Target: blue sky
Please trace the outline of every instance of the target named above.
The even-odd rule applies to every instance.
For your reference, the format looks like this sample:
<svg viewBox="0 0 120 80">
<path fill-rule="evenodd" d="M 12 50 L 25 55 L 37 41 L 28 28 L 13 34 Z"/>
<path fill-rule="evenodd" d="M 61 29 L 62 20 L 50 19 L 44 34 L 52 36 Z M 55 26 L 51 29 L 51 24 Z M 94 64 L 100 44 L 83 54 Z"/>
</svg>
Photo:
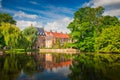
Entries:
<svg viewBox="0 0 120 80">
<path fill-rule="evenodd" d="M 62 32 L 69 32 L 66 27 L 73 19 L 73 15 L 75 11 L 82 7 L 87 6 L 96 7 L 100 6 L 104 6 L 106 10 L 105 11 L 104 15 L 108 15 L 115 16 L 119 17 L 120 15 L 120 0 L 0 0 L 0 12 L 10 13 L 17 22 L 17 26 L 21 29 L 25 29 L 23 28 L 30 26 L 30 24 L 32 24 L 36 27 L 43 27 L 48 31 L 50 30 Z"/>
</svg>

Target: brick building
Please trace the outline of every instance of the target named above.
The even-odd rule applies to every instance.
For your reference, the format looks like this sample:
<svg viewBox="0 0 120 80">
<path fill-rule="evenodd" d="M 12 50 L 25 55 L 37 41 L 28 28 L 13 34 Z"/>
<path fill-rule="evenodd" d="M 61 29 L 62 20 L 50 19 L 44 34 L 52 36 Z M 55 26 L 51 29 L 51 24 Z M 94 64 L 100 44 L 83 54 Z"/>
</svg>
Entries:
<svg viewBox="0 0 120 80">
<path fill-rule="evenodd" d="M 39 48 L 44 48 L 45 46 L 45 39 L 46 35 L 44 29 L 42 28 L 37 28 L 36 26 L 37 31 L 38 30 L 37 34 L 38 36 L 35 43 L 35 47 L 36 49 Z"/>
<path fill-rule="evenodd" d="M 53 48 L 58 40 L 59 40 L 60 45 L 63 46 L 65 42 L 70 42 L 70 39 L 68 34 L 65 34 L 61 32 L 62 33 L 49 31 L 48 33 L 48 31 L 44 31 L 44 29 L 42 28 L 37 28 L 36 26 L 37 31 L 38 30 L 37 34 L 38 36 L 35 43 L 35 47 L 36 49 L 39 48 Z"/>
<path fill-rule="evenodd" d="M 57 41 L 59 41 L 61 46 L 63 46 L 65 42 L 70 42 L 70 39 L 68 34 L 67 33 L 65 34 L 61 32 L 62 33 L 57 32 L 53 32 L 51 31 L 49 32 L 45 32 L 46 34 L 46 39 L 45 44 L 46 42 L 46 48 L 51 48 L 55 45 Z"/>
</svg>

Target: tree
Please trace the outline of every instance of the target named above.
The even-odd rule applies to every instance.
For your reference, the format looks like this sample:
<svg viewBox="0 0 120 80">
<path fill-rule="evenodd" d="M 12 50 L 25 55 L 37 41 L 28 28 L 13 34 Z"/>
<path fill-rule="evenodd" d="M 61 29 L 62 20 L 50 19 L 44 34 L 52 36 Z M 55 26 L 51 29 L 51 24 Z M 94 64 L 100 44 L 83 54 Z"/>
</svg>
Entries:
<svg viewBox="0 0 120 80">
<path fill-rule="evenodd" d="M 97 36 L 99 36 L 99 33 L 100 35 L 103 28 L 107 28 L 112 26 L 116 26 L 116 25 L 120 26 L 120 22 L 117 17 L 113 16 L 114 17 L 110 16 L 102 16 L 98 19 L 98 23 L 96 31 L 98 33 Z"/>
<path fill-rule="evenodd" d="M 14 25 L 12 25 L 8 23 L 2 23 L 0 29 L 2 30 L 1 34 L 2 33 L 4 37 L 5 45 L 10 47 L 11 48 L 15 48 L 18 43 L 18 37 L 20 33 L 20 29 Z M 2 39 L 3 39 L 3 38 L 2 37 Z"/>
<path fill-rule="evenodd" d="M 59 37 L 58 39 L 57 37 L 56 41 L 53 46 L 55 48 L 61 48 L 61 45 Z"/>
<path fill-rule="evenodd" d="M 0 29 L 0 49 L 1 49 L 5 46 L 4 35 L 3 37 L 1 26 Z"/>
<path fill-rule="evenodd" d="M 22 31 L 21 31 L 18 37 L 18 42 L 16 46 L 16 48 L 21 48 L 26 50 L 29 46 L 27 45 L 29 45 L 29 41 L 27 39 L 22 33 Z"/>
<path fill-rule="evenodd" d="M 11 15 L 4 13 L 0 13 L 0 48 L 3 48 L 5 45 L 4 35 L 1 33 L 5 30 L 1 28 L 3 21 L 5 26 L 5 23 L 16 24 L 16 23 L 15 19 L 14 21 Z"/>
<path fill-rule="evenodd" d="M 120 26 L 111 26 L 111 27 L 103 29 L 102 32 L 99 37 L 96 38 L 96 40 L 95 47 L 97 51 L 104 52 L 119 52 L 120 54 Z"/>
<path fill-rule="evenodd" d="M 71 22 L 68 26 L 68 30 L 69 28 L 71 32 L 70 35 L 73 42 L 71 46 L 74 48 L 80 49 L 82 51 L 97 51 L 95 47 L 95 45 L 96 41 L 97 43 L 96 38 L 99 37 L 102 32 L 102 28 L 103 29 L 113 26 L 120 25 L 120 22 L 117 17 L 106 16 L 102 16 L 103 11 L 104 13 L 104 8 L 102 7 L 95 8 L 85 7 L 86 8 L 81 8 L 77 11 L 74 14 L 74 18 L 73 22 Z"/>
<path fill-rule="evenodd" d="M 120 67 L 119 62 L 120 55 L 118 54 L 119 55 L 107 54 L 108 55 L 104 54 L 95 54 L 85 53 L 87 54 L 82 54 L 75 56 L 74 55 L 74 59 L 71 66 L 70 67 L 71 73 L 67 76 L 71 79 L 69 80 L 119 80 L 120 73 L 119 70 L 120 70 L 119 67 Z"/>
<path fill-rule="evenodd" d="M 35 44 L 34 43 L 37 37 L 37 29 L 34 27 L 30 26 L 30 27 L 25 28 L 22 33 L 23 33 L 23 34 L 28 41 L 29 43 L 28 47 L 32 48 L 31 47 Z"/>
<path fill-rule="evenodd" d="M 94 51 L 94 44 L 95 40 L 94 39 L 94 35 L 96 27 L 98 24 L 97 20 L 98 20 L 99 17 L 103 15 L 102 14 L 104 10 L 104 8 L 100 7 L 96 8 L 84 7 L 86 8 L 82 8 L 75 12 L 74 17 L 73 23 L 72 21 L 68 26 L 68 30 L 69 28 L 71 32 L 70 35 L 73 41 L 74 42 L 72 46 L 75 48 L 77 48 L 83 51 Z"/>
<path fill-rule="evenodd" d="M 16 24 L 16 21 L 12 19 L 14 18 L 9 14 L 4 13 L 0 13 L 0 24 L 3 22 L 12 24 Z"/>
</svg>

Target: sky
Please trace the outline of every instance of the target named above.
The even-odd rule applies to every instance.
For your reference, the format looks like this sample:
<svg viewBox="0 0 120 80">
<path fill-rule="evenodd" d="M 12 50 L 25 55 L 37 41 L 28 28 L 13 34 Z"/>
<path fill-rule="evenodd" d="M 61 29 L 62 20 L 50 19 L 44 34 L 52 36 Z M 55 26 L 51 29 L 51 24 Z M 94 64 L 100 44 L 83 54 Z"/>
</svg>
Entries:
<svg viewBox="0 0 120 80">
<path fill-rule="evenodd" d="M 0 0 L 0 12 L 3 13 L 9 13 L 17 22 L 17 26 L 22 30 L 27 27 L 31 25 L 31 24 L 36 27 L 42 27 L 47 31 L 54 30 L 52 31 L 65 32 L 65 33 L 68 32 L 68 33 L 70 32 L 67 28 L 68 25 L 72 20 L 73 22 L 74 12 L 77 11 L 79 8 L 87 6 L 94 7 L 103 6 L 105 9 L 105 13 L 104 11 L 103 15 L 118 16 L 116 17 L 120 18 L 120 0 Z"/>
</svg>

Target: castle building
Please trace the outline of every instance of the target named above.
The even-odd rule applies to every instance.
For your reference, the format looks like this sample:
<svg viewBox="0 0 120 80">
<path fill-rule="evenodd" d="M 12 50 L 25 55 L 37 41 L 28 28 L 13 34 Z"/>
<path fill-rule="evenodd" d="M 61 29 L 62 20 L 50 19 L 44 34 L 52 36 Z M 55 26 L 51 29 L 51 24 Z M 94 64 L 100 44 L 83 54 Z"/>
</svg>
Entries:
<svg viewBox="0 0 120 80">
<path fill-rule="evenodd" d="M 70 41 L 69 35 L 67 34 L 65 34 L 61 32 L 62 33 L 57 32 L 53 32 L 52 31 L 48 32 L 44 32 L 46 33 L 46 43 L 45 41 L 46 45 L 46 48 L 50 48 L 54 47 L 57 42 L 59 42 L 60 46 L 63 46 L 65 43 Z"/>
<path fill-rule="evenodd" d="M 66 33 L 64 33 L 60 32 L 62 33 L 58 32 L 53 32 L 51 31 L 47 32 L 49 31 L 44 31 L 44 29 L 42 28 L 35 28 L 38 30 L 37 34 L 38 36 L 35 43 L 35 47 L 36 49 L 39 48 L 53 48 L 58 41 L 60 46 L 65 46 L 63 45 L 67 42 L 70 42 L 70 38 L 68 34 Z"/>
<path fill-rule="evenodd" d="M 36 49 L 39 48 L 44 48 L 45 46 L 45 39 L 46 35 L 44 29 L 42 28 L 37 28 L 36 26 L 37 31 L 38 30 L 37 34 L 37 38 L 35 42 L 35 45 L 34 45 Z"/>
</svg>

